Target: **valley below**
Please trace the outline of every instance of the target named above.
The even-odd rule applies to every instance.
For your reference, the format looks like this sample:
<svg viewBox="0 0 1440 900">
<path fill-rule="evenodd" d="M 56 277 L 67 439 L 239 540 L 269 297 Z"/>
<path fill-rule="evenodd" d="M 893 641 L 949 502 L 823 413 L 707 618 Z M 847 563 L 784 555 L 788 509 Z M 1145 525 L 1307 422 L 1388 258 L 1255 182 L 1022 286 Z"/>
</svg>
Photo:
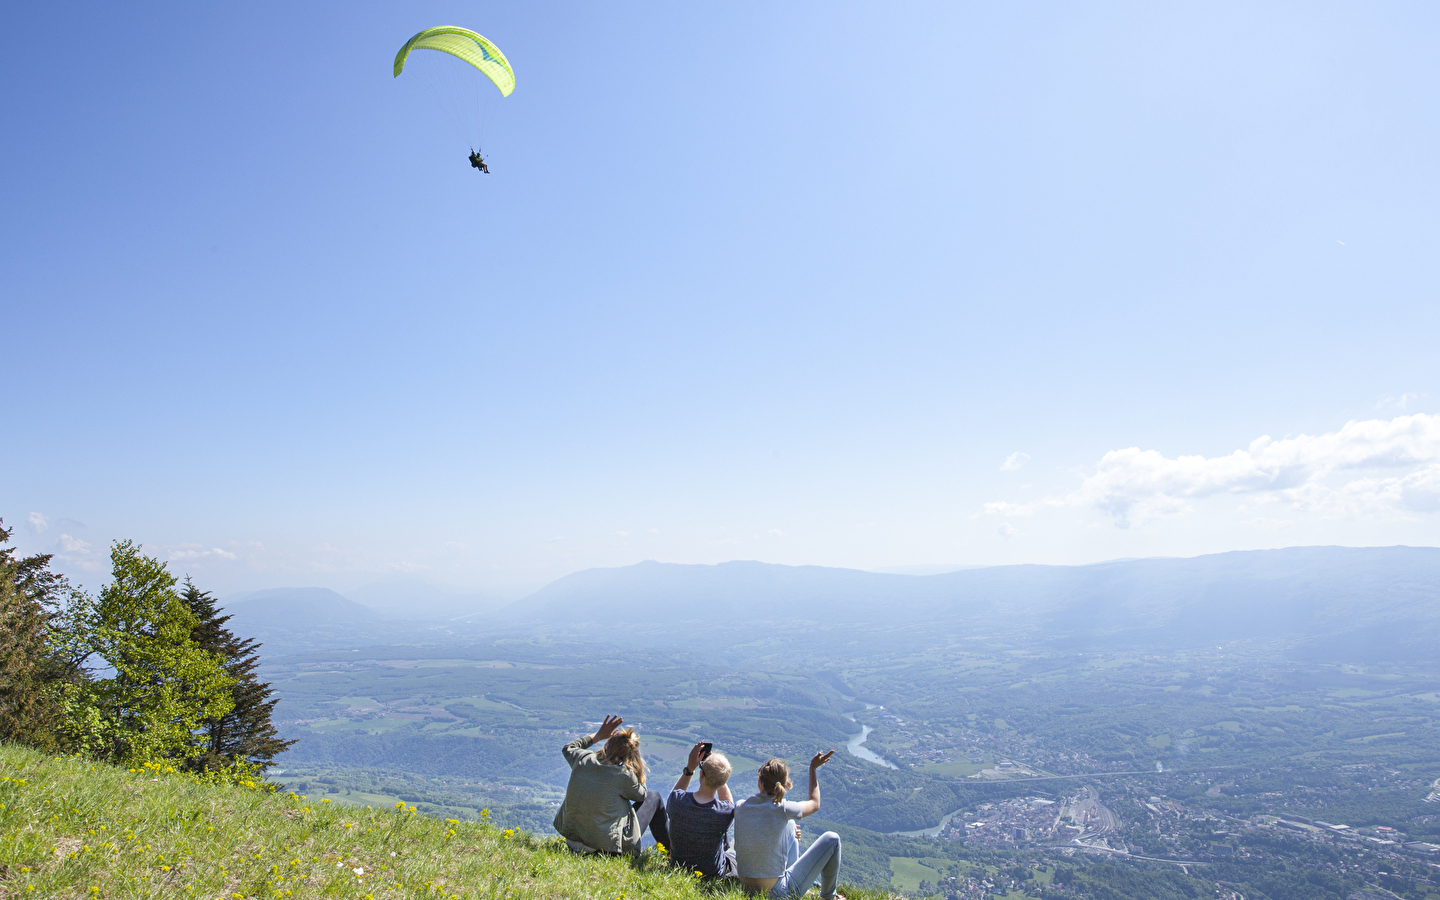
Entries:
<svg viewBox="0 0 1440 900">
<path fill-rule="evenodd" d="M 800 768 L 816 749 L 841 750 L 822 772 L 824 807 L 804 824 L 808 839 L 828 828 L 842 833 L 849 879 L 921 896 L 1214 897 L 1218 886 L 1244 897 L 1349 898 L 1359 892 L 1430 900 L 1440 896 L 1440 781 L 1440 667 L 1422 659 L 1374 660 L 1363 646 L 1355 659 L 1316 660 L 1272 639 L 1183 647 L 1136 647 L 1131 640 L 1034 639 L 999 627 L 964 635 L 947 623 L 925 629 L 877 625 L 867 641 L 846 624 L 800 623 L 758 639 L 738 628 L 701 642 L 688 633 L 661 641 L 641 621 L 630 634 L 610 630 L 581 639 L 560 623 L 546 628 L 493 622 L 410 633 L 406 643 L 368 644 L 265 657 L 265 673 L 281 698 L 275 719 L 297 744 L 279 760 L 275 778 L 309 797 L 378 808 L 403 801 L 437 817 L 478 818 L 485 809 L 500 823 L 547 835 L 568 774 L 558 749 L 614 713 L 640 729 L 653 788 L 669 790 L 692 743 L 708 739 L 731 757 L 735 793 L 749 794 L 758 764 L 775 755 Z"/>
</svg>

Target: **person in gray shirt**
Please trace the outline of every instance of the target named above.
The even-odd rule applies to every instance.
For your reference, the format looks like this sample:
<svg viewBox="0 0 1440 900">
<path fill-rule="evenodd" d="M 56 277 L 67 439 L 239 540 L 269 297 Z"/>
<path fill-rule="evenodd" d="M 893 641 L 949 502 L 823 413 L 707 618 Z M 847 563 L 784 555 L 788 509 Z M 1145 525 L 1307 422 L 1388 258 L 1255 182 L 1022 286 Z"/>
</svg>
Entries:
<svg viewBox="0 0 1440 900">
<path fill-rule="evenodd" d="M 633 729 L 616 730 L 623 720 L 618 716 L 607 716 L 597 732 L 572 740 L 561 751 L 571 770 L 564 800 L 554 819 L 553 826 L 565 839 L 572 850 L 583 853 L 638 854 L 641 850 L 643 834 L 647 829 L 668 853 L 670 843 L 662 794 L 646 787 L 647 768 L 641 755 L 639 738 Z M 596 751 L 591 746 L 604 741 L 603 750 Z"/>
<path fill-rule="evenodd" d="M 787 764 L 779 758 L 767 761 L 758 772 L 758 793 L 736 805 L 734 819 L 736 856 L 740 881 L 748 892 L 766 893 L 779 898 L 800 898 L 819 877 L 822 900 L 845 900 L 836 891 L 841 855 L 840 836 L 833 832 L 825 832 L 801 855 L 798 850 L 798 820 L 819 811 L 821 801 L 817 772 L 835 754 L 832 750 L 814 755 L 809 766 L 809 798 L 802 802 L 786 801 L 785 794 L 792 786 Z"/>
</svg>

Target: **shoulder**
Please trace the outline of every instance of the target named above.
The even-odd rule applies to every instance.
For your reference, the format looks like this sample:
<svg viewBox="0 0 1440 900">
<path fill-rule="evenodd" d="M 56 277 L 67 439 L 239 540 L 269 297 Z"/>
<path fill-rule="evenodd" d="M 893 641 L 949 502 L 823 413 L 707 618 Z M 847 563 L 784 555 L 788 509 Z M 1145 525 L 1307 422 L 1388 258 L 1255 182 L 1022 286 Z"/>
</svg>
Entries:
<svg viewBox="0 0 1440 900">
<path fill-rule="evenodd" d="M 803 814 L 802 806 L 800 802 L 790 801 L 784 801 L 781 806 L 787 818 L 800 818 Z"/>
<path fill-rule="evenodd" d="M 643 787 L 643 784 L 632 770 L 628 767 L 622 764 L 601 763 L 609 773 L 609 776 L 617 782 L 622 782 L 639 787 Z"/>
<path fill-rule="evenodd" d="M 682 802 L 685 798 L 689 796 L 689 792 L 681 789 L 676 789 L 671 791 L 668 797 L 667 803 L 673 803 Z"/>
</svg>

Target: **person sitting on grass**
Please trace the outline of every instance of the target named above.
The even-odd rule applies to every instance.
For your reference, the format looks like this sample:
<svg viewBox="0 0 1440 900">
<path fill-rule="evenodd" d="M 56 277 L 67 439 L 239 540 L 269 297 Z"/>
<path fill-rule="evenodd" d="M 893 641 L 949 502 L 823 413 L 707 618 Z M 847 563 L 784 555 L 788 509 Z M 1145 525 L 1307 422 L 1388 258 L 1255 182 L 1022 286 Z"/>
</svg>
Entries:
<svg viewBox="0 0 1440 900">
<path fill-rule="evenodd" d="M 620 716 L 607 716 L 595 734 L 580 737 L 564 746 L 562 753 L 571 770 L 565 798 L 552 825 L 565 838 L 571 850 L 584 853 L 639 854 L 646 828 L 668 854 L 670 846 L 665 810 L 660 792 L 646 789 L 647 768 L 641 755 L 639 738 L 633 729 L 616 730 L 624 722 Z M 602 751 L 589 749 L 601 740 L 605 742 Z"/>
<path fill-rule="evenodd" d="M 712 750 L 709 741 L 695 744 L 690 752 L 686 766 L 667 799 L 667 823 L 671 834 L 671 861 L 705 878 L 734 877 L 736 873 L 734 853 L 728 847 L 726 836 L 734 816 L 735 805 L 727 783 L 732 767 L 724 754 Z M 700 785 L 696 791 L 689 793 L 690 779 L 698 769 Z"/>
<path fill-rule="evenodd" d="M 798 820 L 819 811 L 821 801 L 817 770 L 833 756 L 834 750 L 815 754 L 809 765 L 809 798 L 804 802 L 785 801 L 785 794 L 792 787 L 788 767 L 782 759 L 772 758 L 759 768 L 758 780 L 759 793 L 738 803 L 734 815 L 736 853 L 740 883 L 748 893 L 767 893 L 776 898 L 800 898 L 819 877 L 822 900 L 845 900 L 836 892 L 841 855 L 841 840 L 835 832 L 824 832 L 802 855 L 798 851 Z"/>
</svg>

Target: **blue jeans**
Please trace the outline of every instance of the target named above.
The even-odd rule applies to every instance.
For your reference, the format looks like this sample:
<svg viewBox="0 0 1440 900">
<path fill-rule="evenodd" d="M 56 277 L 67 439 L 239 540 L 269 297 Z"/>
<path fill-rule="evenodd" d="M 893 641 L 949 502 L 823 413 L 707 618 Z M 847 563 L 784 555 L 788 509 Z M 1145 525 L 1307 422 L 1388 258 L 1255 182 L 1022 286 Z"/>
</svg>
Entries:
<svg viewBox="0 0 1440 900">
<path fill-rule="evenodd" d="M 668 818 L 663 796 L 658 791 L 648 790 L 645 800 L 632 803 L 632 808 L 636 811 L 640 829 L 643 834 L 647 829 L 657 842 L 669 853 L 670 849 L 670 839 L 668 831 Z"/>
<path fill-rule="evenodd" d="M 816 839 L 812 846 L 789 865 L 784 874 L 769 893 L 776 898 L 801 897 L 819 877 L 822 898 L 831 898 L 835 896 L 841 857 L 841 839 L 835 832 L 826 832 Z"/>
</svg>

